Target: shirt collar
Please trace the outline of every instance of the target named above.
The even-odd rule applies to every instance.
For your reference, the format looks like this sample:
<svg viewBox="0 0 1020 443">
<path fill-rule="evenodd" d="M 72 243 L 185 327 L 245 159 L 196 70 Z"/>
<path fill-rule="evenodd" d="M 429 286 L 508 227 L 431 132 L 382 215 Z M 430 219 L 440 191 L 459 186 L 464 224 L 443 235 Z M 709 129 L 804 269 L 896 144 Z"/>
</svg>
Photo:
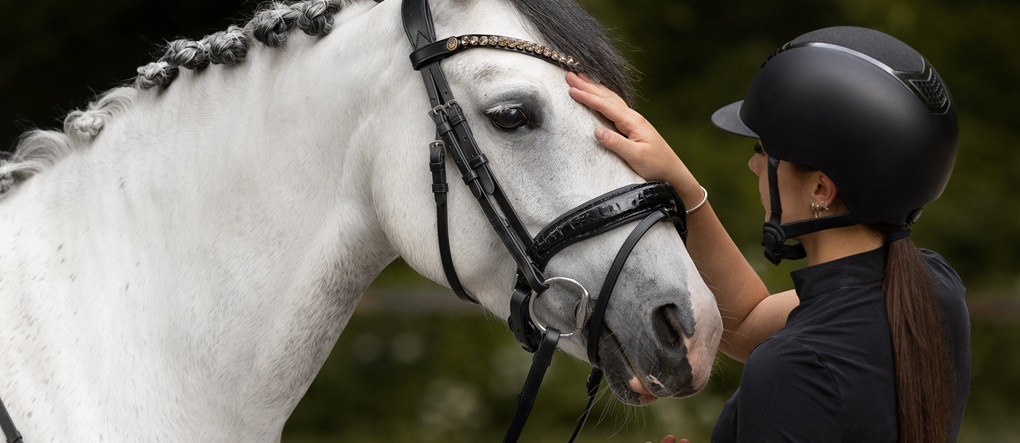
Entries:
<svg viewBox="0 0 1020 443">
<path fill-rule="evenodd" d="M 884 246 L 874 250 L 849 256 L 832 261 L 808 267 L 791 272 L 791 276 L 798 296 L 802 302 L 818 295 L 826 293 L 842 287 L 872 283 L 882 280 L 884 277 L 888 247 Z"/>
</svg>

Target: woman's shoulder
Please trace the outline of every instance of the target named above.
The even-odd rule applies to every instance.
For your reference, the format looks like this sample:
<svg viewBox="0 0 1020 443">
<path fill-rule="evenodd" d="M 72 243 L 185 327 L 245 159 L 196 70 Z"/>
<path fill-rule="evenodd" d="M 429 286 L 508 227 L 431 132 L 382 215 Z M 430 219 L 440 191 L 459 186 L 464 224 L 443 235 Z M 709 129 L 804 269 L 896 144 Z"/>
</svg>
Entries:
<svg viewBox="0 0 1020 443">
<path fill-rule="evenodd" d="M 918 248 L 919 253 L 923 257 L 936 286 L 940 284 L 949 288 L 958 290 L 965 293 L 965 289 L 962 280 L 956 271 L 943 256 L 936 252 L 925 248 Z"/>
<path fill-rule="evenodd" d="M 965 303 L 966 289 L 961 278 L 954 268 L 950 265 L 946 259 L 936 252 L 927 249 L 919 248 L 920 253 L 924 259 L 935 292 L 942 302 L 943 306 L 954 316 L 967 316 Z"/>
</svg>

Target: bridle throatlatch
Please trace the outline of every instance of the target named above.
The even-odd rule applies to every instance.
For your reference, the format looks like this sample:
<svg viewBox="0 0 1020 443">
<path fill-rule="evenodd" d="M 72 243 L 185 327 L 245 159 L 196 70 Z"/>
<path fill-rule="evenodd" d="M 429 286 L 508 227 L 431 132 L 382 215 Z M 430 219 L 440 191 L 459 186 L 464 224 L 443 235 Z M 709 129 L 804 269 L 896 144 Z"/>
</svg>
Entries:
<svg viewBox="0 0 1020 443">
<path fill-rule="evenodd" d="M 640 239 L 659 221 L 672 222 L 682 239 L 686 241 L 686 213 L 683 202 L 667 183 L 655 182 L 628 185 L 599 196 L 569 211 L 551 222 L 532 238 L 501 188 L 472 134 L 463 111 L 455 99 L 440 65 L 441 60 L 469 49 L 487 48 L 511 51 L 533 56 L 573 71 L 580 70 L 580 61 L 555 49 L 526 40 L 494 35 L 463 35 L 437 41 L 428 0 L 402 0 L 402 17 L 405 30 L 413 49 L 410 58 L 413 68 L 421 72 L 432 109 L 428 112 L 436 127 L 436 140 L 430 144 L 430 162 L 437 213 L 438 240 L 444 272 L 452 290 L 463 300 L 478 303 L 462 286 L 454 268 L 448 232 L 446 161 L 447 154 L 453 159 L 466 185 L 481 207 L 487 219 L 517 266 L 508 325 L 524 349 L 535 354 L 530 372 L 518 397 L 515 414 L 504 438 L 505 443 L 517 441 L 533 406 L 542 380 L 561 337 L 571 336 L 587 328 L 588 358 L 594 368 L 587 382 L 588 403 L 570 440 L 574 441 L 584 424 L 602 379 L 602 372 L 599 368 L 598 346 L 608 302 L 625 262 Z M 589 311 L 589 293 L 577 281 L 564 277 L 545 278 L 544 270 L 551 258 L 568 246 L 635 221 L 640 221 L 625 241 L 609 269 L 593 308 Z M 575 315 L 575 330 L 565 333 L 541 323 L 532 313 L 533 302 L 549 288 L 551 283 L 579 287 L 581 295 Z"/>
</svg>

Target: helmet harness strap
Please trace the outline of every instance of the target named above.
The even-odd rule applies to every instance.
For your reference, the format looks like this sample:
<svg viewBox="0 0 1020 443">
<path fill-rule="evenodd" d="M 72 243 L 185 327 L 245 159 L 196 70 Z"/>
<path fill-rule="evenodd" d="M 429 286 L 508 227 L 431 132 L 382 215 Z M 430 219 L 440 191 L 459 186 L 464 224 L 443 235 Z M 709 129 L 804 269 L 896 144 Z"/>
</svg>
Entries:
<svg viewBox="0 0 1020 443">
<path fill-rule="evenodd" d="M 799 221 L 786 224 L 782 224 L 782 208 L 778 183 L 778 167 L 781 160 L 770 155 L 768 161 L 768 177 L 771 209 L 769 220 L 764 224 L 762 244 L 764 248 L 765 257 L 774 264 L 778 265 L 783 259 L 798 260 L 806 257 L 806 251 L 801 244 L 786 245 L 787 238 L 795 238 L 802 235 L 823 230 L 854 225 L 858 223 L 850 213 L 844 213 L 839 215 Z"/>
<path fill-rule="evenodd" d="M 762 241 L 765 257 L 772 263 L 777 265 L 784 259 L 790 259 L 794 260 L 806 257 L 806 252 L 801 244 L 791 245 L 785 244 L 787 236 L 781 223 L 782 215 L 782 207 L 779 193 L 778 178 L 777 172 L 780 160 L 770 155 L 768 159 L 768 178 L 770 198 L 770 216 L 768 221 L 764 223 Z"/>
</svg>

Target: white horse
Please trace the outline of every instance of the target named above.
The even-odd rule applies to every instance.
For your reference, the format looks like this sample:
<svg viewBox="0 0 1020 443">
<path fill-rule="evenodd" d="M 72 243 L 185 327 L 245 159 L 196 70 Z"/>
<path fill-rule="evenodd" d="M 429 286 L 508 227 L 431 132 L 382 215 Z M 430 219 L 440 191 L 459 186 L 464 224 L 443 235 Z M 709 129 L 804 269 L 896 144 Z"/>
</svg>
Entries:
<svg viewBox="0 0 1020 443">
<path fill-rule="evenodd" d="M 286 420 L 314 378 L 373 278 L 398 255 L 426 278 L 446 284 L 439 256 L 426 145 L 435 135 L 421 78 L 410 66 L 398 1 L 319 1 L 272 6 L 245 26 L 195 42 L 174 42 L 163 61 L 141 68 L 137 84 L 107 92 L 86 110 L 69 114 L 64 130 L 26 133 L 13 158 L 0 164 L 0 397 L 27 441 L 153 441 L 200 437 L 221 441 L 278 441 Z M 642 180 L 593 139 L 598 117 L 569 99 L 562 69 L 529 56 L 479 49 L 444 61 L 444 68 L 493 170 L 531 233 L 575 205 L 617 187 Z M 606 315 L 609 340 L 602 340 L 602 362 L 613 393 L 624 402 L 638 404 L 657 396 L 690 395 L 706 385 L 722 328 L 715 301 L 671 226 L 660 223 L 640 242 L 627 264 Z M 615 54 L 594 22 L 569 1 L 434 0 L 432 6 L 439 37 L 477 32 L 519 37 L 572 51 L 593 68 Z M 450 205 L 454 262 L 465 286 L 489 312 L 505 320 L 515 266 L 466 188 L 451 178 Z M 596 293 L 617 250 L 631 229 L 624 228 L 569 247 L 548 265 L 546 276 L 569 276 Z M 577 297 L 554 289 L 542 296 L 543 322 L 570 325 Z M 561 349 L 584 360 L 583 337 L 561 340 Z M 607 84 L 625 85 L 621 72 L 599 72 Z M 504 131 L 492 123 L 521 120 L 522 128 Z"/>
</svg>

